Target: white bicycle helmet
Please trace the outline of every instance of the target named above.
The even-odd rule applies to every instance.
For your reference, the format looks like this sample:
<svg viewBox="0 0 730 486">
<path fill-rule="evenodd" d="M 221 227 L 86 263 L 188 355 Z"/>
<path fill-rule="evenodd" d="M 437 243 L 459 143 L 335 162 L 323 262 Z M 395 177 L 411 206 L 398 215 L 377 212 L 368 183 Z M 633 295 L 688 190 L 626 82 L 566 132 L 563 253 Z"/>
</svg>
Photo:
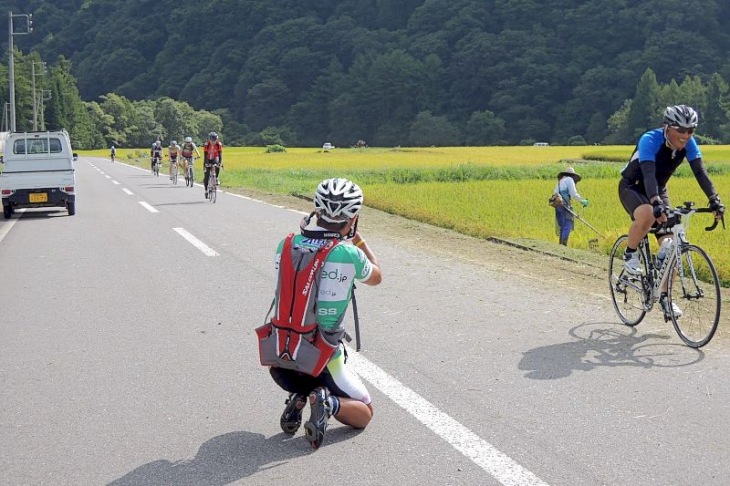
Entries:
<svg viewBox="0 0 730 486">
<path fill-rule="evenodd" d="M 174 139 L 171 143 L 171 146 L 173 146 L 177 145 L 177 143 Z"/>
<path fill-rule="evenodd" d="M 188 143 L 192 142 L 192 137 L 188 137 L 190 136 L 186 137 L 185 136 L 184 142 Z"/>
<path fill-rule="evenodd" d="M 668 106 L 664 112 L 663 123 L 673 127 L 692 128 L 696 128 L 698 124 L 698 115 L 694 109 L 685 105 Z"/>
<path fill-rule="evenodd" d="M 364 199 L 361 188 L 356 184 L 344 178 L 332 178 L 323 181 L 318 185 L 314 199 L 315 210 L 321 218 L 325 221 L 333 223 L 339 223 L 344 222 L 357 215 L 362 207 Z"/>
</svg>

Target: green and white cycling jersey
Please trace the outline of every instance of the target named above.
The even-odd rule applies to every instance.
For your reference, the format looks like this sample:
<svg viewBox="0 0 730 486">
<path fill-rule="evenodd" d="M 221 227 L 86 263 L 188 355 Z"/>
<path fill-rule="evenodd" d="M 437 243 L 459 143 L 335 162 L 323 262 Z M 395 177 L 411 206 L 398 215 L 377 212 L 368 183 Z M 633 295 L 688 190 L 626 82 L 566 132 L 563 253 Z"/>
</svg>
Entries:
<svg viewBox="0 0 730 486">
<path fill-rule="evenodd" d="M 347 308 L 352 296 L 352 290 L 355 280 L 365 281 L 370 278 L 373 268 L 371 263 L 363 251 L 351 244 L 341 243 L 331 250 L 324 264 L 319 280 L 319 287 L 317 293 L 317 322 L 322 329 L 328 331 L 339 330 Z M 319 248 L 326 244 L 327 240 L 312 239 L 296 234 L 293 241 L 293 251 L 311 251 Z M 284 240 L 282 240 L 277 249 L 275 264 L 277 279 Z"/>
</svg>

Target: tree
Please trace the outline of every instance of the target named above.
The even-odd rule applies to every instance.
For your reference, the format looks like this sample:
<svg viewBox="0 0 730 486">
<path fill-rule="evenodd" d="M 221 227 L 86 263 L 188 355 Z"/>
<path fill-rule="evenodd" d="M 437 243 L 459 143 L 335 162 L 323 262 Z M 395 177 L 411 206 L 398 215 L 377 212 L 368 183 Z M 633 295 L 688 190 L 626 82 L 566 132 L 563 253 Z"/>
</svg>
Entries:
<svg viewBox="0 0 730 486">
<path fill-rule="evenodd" d="M 498 145 L 504 143 L 505 129 L 505 122 L 490 111 L 486 110 L 484 111 L 476 111 L 472 113 L 466 125 L 465 133 L 466 139 L 466 144 L 472 146 Z"/>
<path fill-rule="evenodd" d="M 631 138 L 635 139 L 642 133 L 656 124 L 656 116 L 659 88 L 654 72 L 648 67 L 637 84 L 636 92 L 631 105 L 627 120 L 628 132 Z"/>
<path fill-rule="evenodd" d="M 719 74 L 715 73 L 710 79 L 708 84 L 704 106 L 706 106 L 701 120 L 700 131 L 716 139 L 727 143 L 730 139 L 726 131 L 722 130 L 722 125 L 727 123 L 729 119 L 730 100 L 728 97 L 728 92 L 729 88 L 728 84 Z"/>
<path fill-rule="evenodd" d="M 373 137 L 375 144 L 394 145 L 406 142 L 409 127 L 417 113 L 419 102 L 422 98 L 423 88 L 421 81 L 427 74 L 422 63 L 418 61 L 402 50 L 394 50 L 378 56 L 371 63 L 367 73 L 367 82 L 356 95 L 359 101 L 359 112 L 364 118 L 363 122 L 366 126 L 377 127 L 376 132 Z"/>
<path fill-rule="evenodd" d="M 179 102 L 167 97 L 164 97 L 156 100 L 155 107 L 155 119 L 164 127 L 164 131 L 170 140 L 182 141 L 187 134 L 196 133 L 199 129 L 194 116 L 194 110 L 186 102 Z"/>
<path fill-rule="evenodd" d="M 613 113 L 608 120 L 608 124 L 609 134 L 604 141 L 605 143 L 612 144 L 619 144 L 630 143 L 630 139 L 628 119 L 632 104 L 632 99 L 625 99 L 620 109 Z"/>
<path fill-rule="evenodd" d="M 103 119 L 100 121 L 111 120 L 101 131 L 104 135 L 107 145 L 114 143 L 116 146 L 129 147 L 131 139 L 134 138 L 134 129 L 137 116 L 133 103 L 124 97 L 113 93 L 109 93 L 100 97 L 101 101 L 99 106 L 102 111 L 108 118 Z"/>
<path fill-rule="evenodd" d="M 75 148 L 84 149 L 94 148 L 101 138 L 91 117 L 79 94 L 75 79 L 71 73 L 71 62 L 61 57 L 51 69 L 51 98 L 48 104 L 46 122 L 48 129 L 66 129 L 69 133 L 72 144 Z"/>
<path fill-rule="evenodd" d="M 409 143 L 414 146 L 454 146 L 459 145 L 459 131 L 453 124 L 449 122 L 445 116 L 435 116 L 429 111 L 423 111 L 416 116 L 410 127 L 409 139 Z"/>
<path fill-rule="evenodd" d="M 287 112 L 292 103 L 291 93 L 285 83 L 278 79 L 270 78 L 252 87 L 247 94 L 244 112 L 247 123 L 252 130 L 261 130 L 268 126 L 282 125 L 285 120 Z"/>
</svg>

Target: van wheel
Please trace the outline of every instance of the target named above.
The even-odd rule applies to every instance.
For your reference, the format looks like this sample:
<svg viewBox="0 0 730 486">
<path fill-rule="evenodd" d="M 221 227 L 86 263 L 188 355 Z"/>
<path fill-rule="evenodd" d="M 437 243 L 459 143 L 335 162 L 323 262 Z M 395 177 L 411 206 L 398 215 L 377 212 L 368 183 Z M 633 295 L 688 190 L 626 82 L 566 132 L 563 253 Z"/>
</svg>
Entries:
<svg viewBox="0 0 730 486">
<path fill-rule="evenodd" d="M 68 215 L 71 216 L 75 215 L 76 211 L 75 206 L 75 202 L 67 202 Z"/>
<path fill-rule="evenodd" d="M 9 205 L 3 205 L 3 211 L 4 219 L 10 219 L 12 214 L 12 207 Z"/>
</svg>

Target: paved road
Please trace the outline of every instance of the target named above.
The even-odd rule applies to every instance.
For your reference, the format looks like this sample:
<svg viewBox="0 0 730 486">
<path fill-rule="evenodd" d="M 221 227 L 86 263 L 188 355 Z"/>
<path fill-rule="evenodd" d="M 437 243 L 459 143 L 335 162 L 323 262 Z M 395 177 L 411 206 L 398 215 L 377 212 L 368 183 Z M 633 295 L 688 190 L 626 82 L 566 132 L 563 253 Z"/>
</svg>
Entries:
<svg viewBox="0 0 730 486">
<path fill-rule="evenodd" d="M 458 257 L 460 237 L 453 237 L 452 252 L 438 252 L 387 227 L 362 228 L 385 268 L 382 286 L 357 290 L 365 349 L 350 356 L 373 394 L 377 414 L 367 431 L 353 431 L 332 421 L 324 446 L 314 453 L 300 433 L 292 439 L 279 431 L 278 420 L 286 398 L 259 365 L 253 328 L 263 321 L 273 289 L 272 251 L 281 237 L 298 226 L 300 212 L 224 193 L 214 206 L 203 199 L 202 188 L 172 187 L 166 178 L 104 159 L 82 158 L 77 165 L 79 192 L 76 217 L 52 210 L 29 210 L 0 225 L 0 484 L 15 485 L 260 485 L 304 483 L 368 485 L 403 484 L 452 485 L 538 484 L 561 485 L 722 485 L 730 475 L 730 387 L 726 378 L 730 357 L 727 340 L 719 339 L 700 352 L 684 347 L 666 324 L 651 318 L 634 330 L 619 325 L 600 284 L 580 284 L 533 277 L 520 251 L 485 244 L 484 261 Z M 410 223 L 390 217 L 394 223 L 407 228 Z"/>
</svg>

